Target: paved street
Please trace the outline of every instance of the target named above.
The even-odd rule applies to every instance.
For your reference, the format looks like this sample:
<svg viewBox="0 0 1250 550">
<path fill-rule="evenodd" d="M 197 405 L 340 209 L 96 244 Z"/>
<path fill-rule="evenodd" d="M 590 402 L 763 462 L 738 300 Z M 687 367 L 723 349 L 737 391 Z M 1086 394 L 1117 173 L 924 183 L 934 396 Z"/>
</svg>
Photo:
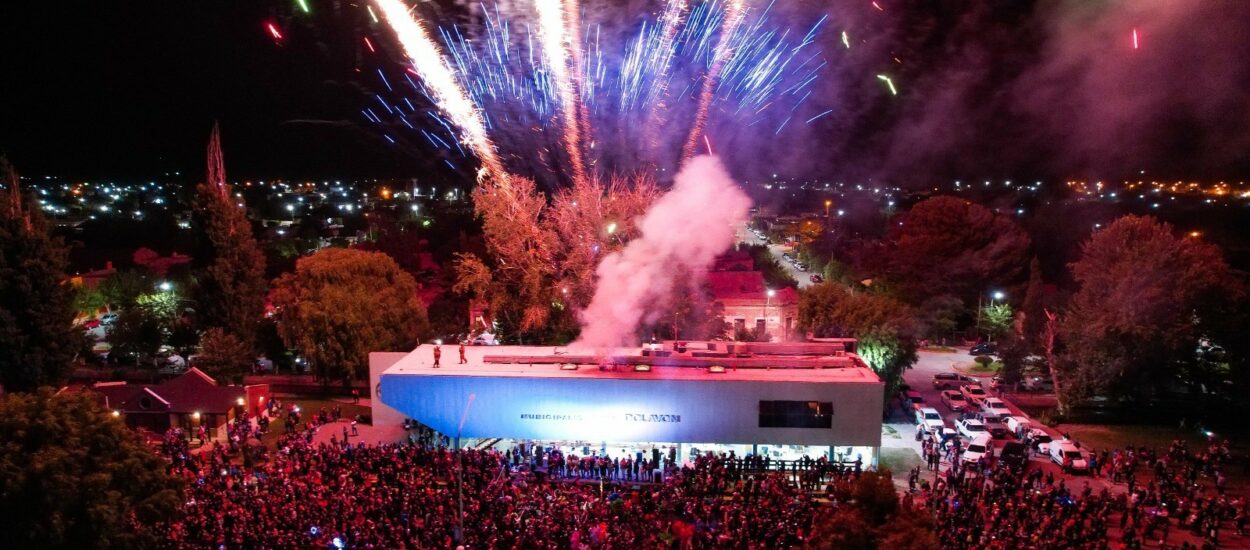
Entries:
<svg viewBox="0 0 1250 550">
<path fill-rule="evenodd" d="M 776 260 L 798 283 L 800 289 L 805 288 L 813 284 L 810 280 L 811 273 L 799 271 L 789 262 L 784 259 L 783 254 L 787 252 L 792 252 L 793 248 L 783 246 L 779 244 L 771 244 L 768 248 Z M 755 245 L 760 245 L 765 244 L 763 240 L 759 238 L 749 230 L 747 222 L 743 222 L 737 229 L 737 238 L 739 242 Z"/>
</svg>

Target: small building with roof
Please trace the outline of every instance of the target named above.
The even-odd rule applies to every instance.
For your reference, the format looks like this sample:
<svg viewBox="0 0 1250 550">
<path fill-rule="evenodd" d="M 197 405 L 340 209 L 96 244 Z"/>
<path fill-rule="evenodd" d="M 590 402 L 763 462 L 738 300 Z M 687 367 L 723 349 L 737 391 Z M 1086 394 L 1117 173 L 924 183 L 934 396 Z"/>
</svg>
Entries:
<svg viewBox="0 0 1250 550">
<path fill-rule="evenodd" d="M 210 431 L 224 429 L 227 423 L 246 410 L 250 414 L 259 414 L 270 398 L 268 385 L 233 386 L 220 384 L 198 368 L 192 368 L 182 374 L 157 384 L 131 384 L 124 382 L 100 382 L 91 386 L 90 390 L 100 395 L 103 406 L 123 417 L 127 425 L 160 433 L 171 428 L 182 428 L 191 432 L 203 426 Z"/>
</svg>

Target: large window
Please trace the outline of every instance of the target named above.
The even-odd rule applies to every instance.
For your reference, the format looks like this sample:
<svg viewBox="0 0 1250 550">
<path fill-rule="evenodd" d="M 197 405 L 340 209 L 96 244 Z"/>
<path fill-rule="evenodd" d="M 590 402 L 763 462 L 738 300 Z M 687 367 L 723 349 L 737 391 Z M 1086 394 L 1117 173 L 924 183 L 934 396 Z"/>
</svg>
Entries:
<svg viewBox="0 0 1250 550">
<path fill-rule="evenodd" d="M 806 401 L 759 401 L 759 427 L 766 428 L 831 428 L 833 410 L 831 402 Z"/>
</svg>

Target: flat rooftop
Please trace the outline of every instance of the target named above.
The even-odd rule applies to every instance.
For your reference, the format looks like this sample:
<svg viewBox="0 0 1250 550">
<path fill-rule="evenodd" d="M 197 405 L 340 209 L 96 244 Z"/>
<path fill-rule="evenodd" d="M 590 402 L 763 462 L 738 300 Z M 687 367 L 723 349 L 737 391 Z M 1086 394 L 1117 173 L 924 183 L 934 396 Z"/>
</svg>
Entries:
<svg viewBox="0 0 1250 550">
<path fill-rule="evenodd" d="M 421 345 L 385 371 L 384 375 L 513 377 L 518 378 L 724 381 L 847 383 L 880 384 L 878 376 L 842 344 L 741 344 L 737 349 L 726 351 L 724 342 L 715 342 L 711 348 L 704 342 L 692 342 L 676 350 L 672 342 L 664 342 L 654 346 L 598 350 L 568 347 L 536 346 L 465 346 L 465 364 L 459 364 L 458 344 L 443 345 L 439 369 L 433 368 L 433 344 Z M 711 373 L 707 369 L 713 366 L 724 367 L 724 372 Z M 645 365 L 651 369 L 646 372 L 635 371 L 637 365 Z"/>
</svg>

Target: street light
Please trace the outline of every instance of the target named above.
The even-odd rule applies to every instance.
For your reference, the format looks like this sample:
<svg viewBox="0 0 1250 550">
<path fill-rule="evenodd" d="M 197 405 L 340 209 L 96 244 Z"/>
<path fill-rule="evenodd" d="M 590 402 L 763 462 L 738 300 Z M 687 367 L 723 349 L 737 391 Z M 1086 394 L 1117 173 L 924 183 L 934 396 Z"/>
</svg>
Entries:
<svg viewBox="0 0 1250 550">
<path fill-rule="evenodd" d="M 994 291 L 992 295 L 993 300 L 997 300 L 1000 301 L 1004 299 L 1005 298 L 1005 294 L 1001 291 Z M 993 301 L 990 303 L 993 304 Z"/>
<path fill-rule="evenodd" d="M 767 330 L 767 321 L 771 298 L 775 296 L 775 290 L 771 289 L 767 289 L 766 294 L 766 306 L 764 312 L 764 322 L 765 334 Z"/>
<path fill-rule="evenodd" d="M 460 446 L 461 434 L 471 406 L 475 398 L 475 393 L 470 393 L 461 417 L 455 439 L 457 459 L 457 491 L 458 523 L 454 532 L 455 538 L 458 543 L 463 541 L 464 518 L 463 495 L 463 450 Z"/>
<path fill-rule="evenodd" d="M 158 286 L 159 290 L 164 292 L 168 292 L 172 290 L 173 286 L 169 281 L 162 281 Z"/>
</svg>

